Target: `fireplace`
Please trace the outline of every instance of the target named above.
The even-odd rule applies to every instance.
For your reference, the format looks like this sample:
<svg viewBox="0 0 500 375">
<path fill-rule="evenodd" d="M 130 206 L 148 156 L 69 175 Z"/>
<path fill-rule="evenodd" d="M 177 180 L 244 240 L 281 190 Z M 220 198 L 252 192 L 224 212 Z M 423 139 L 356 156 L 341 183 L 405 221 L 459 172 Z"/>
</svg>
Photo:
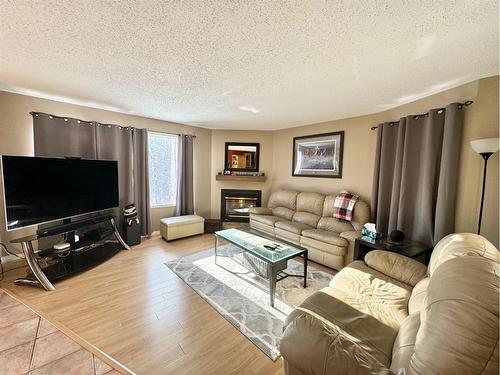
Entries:
<svg viewBox="0 0 500 375">
<path fill-rule="evenodd" d="M 238 222 L 249 222 L 249 208 L 254 207 L 261 207 L 261 190 L 251 190 L 229 189 L 221 189 L 221 221 Z"/>
</svg>

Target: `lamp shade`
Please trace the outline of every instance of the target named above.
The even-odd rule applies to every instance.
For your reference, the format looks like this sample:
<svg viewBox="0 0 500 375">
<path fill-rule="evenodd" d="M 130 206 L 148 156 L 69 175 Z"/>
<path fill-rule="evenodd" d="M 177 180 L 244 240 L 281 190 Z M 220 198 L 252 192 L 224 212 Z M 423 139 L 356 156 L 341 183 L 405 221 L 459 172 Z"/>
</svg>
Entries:
<svg viewBox="0 0 500 375">
<path fill-rule="evenodd" d="M 472 148 L 475 152 L 480 154 L 483 153 L 493 153 L 497 152 L 500 148 L 500 138 L 487 138 L 483 139 L 480 139 L 471 141 L 470 144 Z"/>
</svg>

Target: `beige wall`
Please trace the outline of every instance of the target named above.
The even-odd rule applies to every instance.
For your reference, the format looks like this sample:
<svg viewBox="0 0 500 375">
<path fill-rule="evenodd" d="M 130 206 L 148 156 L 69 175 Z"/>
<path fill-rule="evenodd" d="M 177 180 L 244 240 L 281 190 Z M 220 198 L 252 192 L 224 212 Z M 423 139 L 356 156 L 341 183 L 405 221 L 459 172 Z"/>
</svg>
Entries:
<svg viewBox="0 0 500 375">
<path fill-rule="evenodd" d="M 271 188 L 271 182 L 273 162 L 273 132 L 265 131 L 244 131 L 212 130 L 211 174 L 210 182 L 211 188 L 211 218 L 220 218 L 220 195 L 221 189 L 261 190 L 263 203 L 267 201 Z M 260 143 L 259 171 L 266 173 L 267 179 L 265 182 L 239 182 L 217 181 L 215 179 L 216 174 L 224 170 L 224 164 L 225 142 L 239 142 Z"/>
<path fill-rule="evenodd" d="M 346 189 L 358 193 L 363 199 L 370 201 L 377 133 L 370 128 L 384 121 L 393 121 L 408 114 L 427 112 L 428 109 L 445 105 L 456 100 L 463 100 L 476 97 L 478 84 L 474 82 L 455 89 L 414 102 L 383 112 L 371 115 L 339 120 L 276 131 L 274 136 L 273 190 L 285 187 L 308 191 L 316 191 L 324 193 L 335 193 L 342 189 Z M 345 131 L 344 140 L 343 177 L 339 179 L 296 177 L 291 176 L 292 162 L 292 149 L 293 137 L 341 130 Z"/>
<path fill-rule="evenodd" d="M 470 141 L 475 139 L 499 137 L 499 76 L 480 80 L 478 94 L 473 105 L 466 110 L 462 149 L 460 160 L 456 219 L 455 224 L 457 232 L 476 232 L 479 214 L 479 208 L 481 193 L 481 185 L 483 170 L 483 159 L 470 148 Z M 489 159 L 488 164 L 481 234 L 494 243 L 497 248 L 499 247 L 499 196 L 500 192 L 499 179 L 499 151 Z"/>
<path fill-rule="evenodd" d="M 393 121 L 408 114 L 425 112 L 432 108 L 440 107 L 455 101 L 474 100 L 474 104 L 466 109 L 459 177 L 456 222 L 457 231 L 475 232 L 477 223 L 482 165 L 481 159 L 469 146 L 469 140 L 488 137 L 498 137 L 499 98 L 498 93 L 498 76 L 477 81 L 407 104 L 376 114 L 309 125 L 276 131 L 246 131 L 210 130 L 139 117 L 8 93 L 0 92 L 0 154 L 10 154 L 29 155 L 33 154 L 32 123 L 29 111 L 38 111 L 73 117 L 171 132 L 183 132 L 196 134 L 195 147 L 195 201 L 197 213 L 205 217 L 219 218 L 220 214 L 220 190 L 225 188 L 262 190 L 264 205 L 273 189 L 285 188 L 332 193 L 345 189 L 356 192 L 369 202 L 371 193 L 376 135 L 370 128 L 383 121 Z M 292 159 L 292 137 L 340 130 L 345 130 L 343 179 L 331 179 L 291 177 Z M 215 175 L 224 168 L 224 145 L 226 141 L 243 142 L 257 142 L 261 143 L 260 170 L 266 173 L 268 180 L 264 183 L 222 182 L 215 181 Z M 499 207 L 499 185 L 498 181 L 499 159 L 497 152 L 490 160 L 483 219 L 483 234 L 498 247 Z M 156 229 L 160 217 L 174 215 L 173 207 L 152 211 Z"/>
<path fill-rule="evenodd" d="M 272 172 L 272 190 L 283 188 L 331 193 L 346 189 L 357 193 L 370 202 L 376 142 L 376 132 L 369 128 L 383 121 L 393 121 L 408 114 L 427 112 L 431 108 L 440 107 L 455 101 L 460 102 L 470 98 L 475 103 L 465 109 L 464 129 L 457 203 L 456 226 L 457 231 L 475 232 L 479 207 L 482 164 L 479 156 L 472 151 L 468 142 L 473 139 L 491 137 L 498 137 L 498 108 L 499 104 L 498 89 L 498 76 L 477 81 L 407 104 L 374 115 L 339 120 L 282 130 L 274 132 L 274 154 Z M 292 177 L 291 173 L 292 163 L 292 147 L 293 137 L 341 130 L 345 130 L 344 148 L 343 179 Z M 498 174 L 499 165 L 497 152 L 490 160 L 482 233 L 498 247 L 499 207 L 498 197 L 499 193 Z"/>
<path fill-rule="evenodd" d="M 152 130 L 176 133 L 182 132 L 196 135 L 194 151 L 195 185 L 195 206 L 198 213 L 203 216 L 210 216 L 210 185 L 206 185 L 210 178 L 211 130 L 141 117 L 54 101 L 0 91 L 0 154 L 21 155 L 33 155 L 34 149 L 33 143 L 32 118 L 29 112 L 33 111 L 44 112 L 52 114 L 121 125 L 130 126 Z M 174 208 L 170 207 L 152 209 L 153 223 L 153 230 L 159 230 L 159 218 L 174 215 Z M 13 236 L 20 236 L 20 231 L 9 233 L 3 233 L 3 238 L 9 239 Z M 4 228 L 3 215 L 0 215 L 0 228 Z"/>
<path fill-rule="evenodd" d="M 369 129 L 374 123 L 372 118 L 367 116 L 340 120 L 277 131 L 274 135 L 274 153 L 272 183 L 272 189 L 290 188 L 305 191 L 311 191 L 325 193 L 333 193 L 345 189 L 355 192 L 365 199 L 369 199 L 371 188 L 371 178 L 373 170 L 373 165 L 371 161 L 375 152 L 375 146 L 376 134 Z M 293 137 L 337 131 L 344 130 L 343 175 L 341 179 L 333 178 L 317 178 L 292 176 Z"/>
</svg>

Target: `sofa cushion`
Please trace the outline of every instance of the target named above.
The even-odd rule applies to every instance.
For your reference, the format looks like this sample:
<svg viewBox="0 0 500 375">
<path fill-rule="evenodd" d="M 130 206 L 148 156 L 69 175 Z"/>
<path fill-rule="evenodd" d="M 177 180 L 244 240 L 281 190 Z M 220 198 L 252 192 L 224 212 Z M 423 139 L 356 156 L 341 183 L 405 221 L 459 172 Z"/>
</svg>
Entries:
<svg viewBox="0 0 500 375">
<path fill-rule="evenodd" d="M 499 265 L 495 260 L 477 256 L 461 256 L 444 262 L 435 269 L 430 279 L 421 315 L 421 324 L 416 340 L 414 353 L 410 361 L 408 374 L 498 374 L 498 352 L 499 306 L 498 302 L 499 286 Z"/>
<path fill-rule="evenodd" d="M 318 229 L 321 229 L 335 232 L 340 233 L 348 231 L 353 231 L 354 229 L 351 223 L 347 221 L 338 219 L 333 217 L 326 217 L 324 216 L 319 219 L 317 226 Z"/>
<path fill-rule="evenodd" d="M 349 242 L 345 239 L 340 237 L 338 233 L 333 232 L 319 229 L 307 229 L 302 231 L 302 236 L 318 240 L 319 241 L 334 245 L 341 247 L 347 247 Z"/>
<path fill-rule="evenodd" d="M 333 288 L 329 287 L 323 289 L 307 298 L 296 310 L 289 315 L 287 322 L 305 313 L 324 321 L 333 323 L 331 327 L 336 331 L 335 334 L 341 337 L 334 346 L 333 351 L 344 350 L 344 342 L 355 342 L 362 348 L 364 352 L 375 358 L 385 366 L 389 367 L 392 356 L 392 346 L 398 331 L 397 328 L 386 325 L 384 322 L 370 315 L 367 311 L 363 301 L 355 298 L 348 293 Z"/>
<path fill-rule="evenodd" d="M 416 313 L 410 315 L 404 319 L 402 323 L 394 344 L 393 346 L 392 361 L 390 369 L 396 374 L 403 369 L 408 372 L 408 367 L 412 354 L 413 356 L 416 338 L 420 324 L 420 313 Z"/>
<path fill-rule="evenodd" d="M 308 212 L 306 212 L 300 211 L 302 212 L 297 212 L 293 215 L 292 220 L 296 222 L 306 224 L 312 227 L 316 227 L 317 224 L 320 218 L 320 216 L 312 214 Z"/>
<path fill-rule="evenodd" d="M 333 230 L 339 232 L 349 231 L 354 229 L 360 231 L 364 224 L 370 221 L 370 208 L 367 203 L 362 200 L 358 200 L 354 207 L 352 221 L 348 221 L 335 219 L 336 220 L 325 220 L 322 224 L 322 229 Z M 334 202 L 337 195 L 329 195 L 325 197 L 323 208 L 322 219 L 334 219 L 333 216 Z M 318 222 L 318 228 L 320 227 Z"/>
<path fill-rule="evenodd" d="M 401 282 L 371 268 L 362 261 L 354 261 L 340 271 L 332 280 L 329 285 L 350 295 L 355 300 L 363 300 L 358 303 L 362 306 L 361 310 L 381 321 L 388 326 L 398 329 L 401 322 L 408 316 L 408 312 L 407 308 L 412 289 L 408 284 Z"/>
<path fill-rule="evenodd" d="M 295 317 L 305 314 L 316 316 L 325 321 L 332 322 L 332 327 L 341 338 L 335 342 L 331 351 L 344 350 L 343 341 L 356 342 L 358 346 L 388 368 L 391 362 L 393 345 L 402 322 L 408 316 L 406 308 L 411 289 L 410 287 L 370 268 L 363 261 L 356 261 L 341 270 L 333 279 L 329 287 L 323 289 L 307 298 L 287 319 L 287 323 L 293 321 Z"/>
<path fill-rule="evenodd" d="M 276 238 L 281 239 L 296 245 L 300 246 L 300 234 L 298 234 L 276 227 L 274 227 L 274 234 Z"/>
<path fill-rule="evenodd" d="M 286 375 L 307 375 L 311 374 L 320 375 L 334 374 L 339 375 L 349 374 L 364 375 L 394 375 L 389 369 L 365 349 L 367 345 L 356 338 L 348 335 L 332 321 L 325 319 L 320 315 L 310 310 L 297 310 L 292 313 L 294 319 L 286 327 L 284 335 L 280 342 L 280 351 L 284 358 L 285 371 Z M 360 316 L 355 311 L 354 318 Z"/>
<path fill-rule="evenodd" d="M 307 212 L 315 215 L 319 217 L 322 215 L 324 201 L 325 197 L 323 194 L 308 192 L 302 192 L 297 195 L 296 204 L 296 212 Z"/>
<path fill-rule="evenodd" d="M 427 267 L 421 263 L 413 259 L 397 253 L 381 250 L 374 250 L 365 255 L 364 262 L 372 268 L 404 283 L 414 286 L 426 276 Z"/>
<path fill-rule="evenodd" d="M 274 226 L 274 224 L 279 220 L 283 220 L 280 218 L 275 216 L 269 215 L 258 215 L 252 214 L 251 216 L 252 220 L 263 223 L 267 225 Z"/>
<path fill-rule="evenodd" d="M 272 214 L 287 220 L 291 220 L 296 210 L 296 198 L 299 192 L 291 190 L 277 190 L 270 195 L 268 206 L 272 210 Z"/>
<path fill-rule="evenodd" d="M 302 236 L 300 236 L 300 244 L 309 250 L 313 248 L 321 251 L 328 254 L 344 257 L 346 253 L 346 246 L 339 246 L 328 243 L 311 238 Z M 315 260 L 312 257 L 311 260 Z M 340 268 L 335 268 L 338 269 Z"/>
<path fill-rule="evenodd" d="M 276 208 L 272 208 L 272 214 L 281 218 L 281 219 L 290 220 L 292 219 L 294 214 L 295 214 L 295 211 L 285 207 L 274 207 Z"/>
<path fill-rule="evenodd" d="M 272 235 L 275 235 L 275 228 L 273 224 L 273 226 L 265 224 L 265 223 L 255 221 L 251 216 L 250 220 L 250 224 L 251 228 L 255 229 L 262 232 L 268 233 Z"/>
<path fill-rule="evenodd" d="M 275 227 L 296 234 L 300 235 L 304 229 L 310 229 L 312 228 L 308 225 L 291 221 L 285 220 L 280 220 L 275 223 Z"/>
<path fill-rule="evenodd" d="M 428 274 L 430 275 L 442 264 L 448 260 L 458 257 L 467 256 L 479 256 L 487 258 L 497 262 L 499 261 L 499 251 L 487 239 L 479 235 L 471 233 L 454 233 L 445 237 L 438 242 L 434 248 L 432 254 L 428 267 Z"/>
<path fill-rule="evenodd" d="M 272 209 L 278 207 L 284 207 L 294 211 L 296 210 L 296 200 L 298 193 L 297 191 L 289 190 L 277 190 L 271 194 L 270 199 L 269 197 L 268 207 Z"/>
<path fill-rule="evenodd" d="M 351 222 L 356 231 L 360 231 L 364 225 L 370 221 L 370 207 L 367 202 L 362 200 L 358 200 L 354 207 L 353 216 Z"/>
<path fill-rule="evenodd" d="M 249 209 L 249 213 L 250 215 L 254 214 L 261 215 L 272 215 L 272 210 L 266 207 L 250 207 Z"/>
<path fill-rule="evenodd" d="M 408 310 L 410 314 L 414 313 L 419 312 L 423 309 L 424 305 L 425 298 L 427 293 L 427 289 L 430 279 L 431 278 L 427 277 L 418 282 L 415 286 L 410 297 L 409 301 Z"/>
<path fill-rule="evenodd" d="M 300 246 L 308 248 L 308 259 L 317 263 L 324 265 L 333 269 L 338 270 L 342 269 L 344 265 L 344 255 L 336 255 L 340 253 L 338 246 L 321 243 L 333 249 L 337 248 L 337 253 L 334 251 L 328 252 L 323 249 L 318 250 L 316 247 L 310 244 L 304 244 L 303 239 L 310 241 L 315 241 L 315 240 L 303 237 L 301 237 L 301 241 Z"/>
</svg>

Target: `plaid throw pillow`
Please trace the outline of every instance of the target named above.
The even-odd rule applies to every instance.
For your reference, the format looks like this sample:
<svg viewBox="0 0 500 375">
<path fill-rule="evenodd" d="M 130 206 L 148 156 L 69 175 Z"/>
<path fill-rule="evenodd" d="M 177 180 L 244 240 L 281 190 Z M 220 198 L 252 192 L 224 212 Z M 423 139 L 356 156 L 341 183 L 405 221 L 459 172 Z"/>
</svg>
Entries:
<svg viewBox="0 0 500 375">
<path fill-rule="evenodd" d="M 341 191 L 336 197 L 334 202 L 333 217 L 343 220 L 351 221 L 353 213 L 354 206 L 359 198 L 359 196 L 350 193 L 346 191 Z"/>
</svg>

